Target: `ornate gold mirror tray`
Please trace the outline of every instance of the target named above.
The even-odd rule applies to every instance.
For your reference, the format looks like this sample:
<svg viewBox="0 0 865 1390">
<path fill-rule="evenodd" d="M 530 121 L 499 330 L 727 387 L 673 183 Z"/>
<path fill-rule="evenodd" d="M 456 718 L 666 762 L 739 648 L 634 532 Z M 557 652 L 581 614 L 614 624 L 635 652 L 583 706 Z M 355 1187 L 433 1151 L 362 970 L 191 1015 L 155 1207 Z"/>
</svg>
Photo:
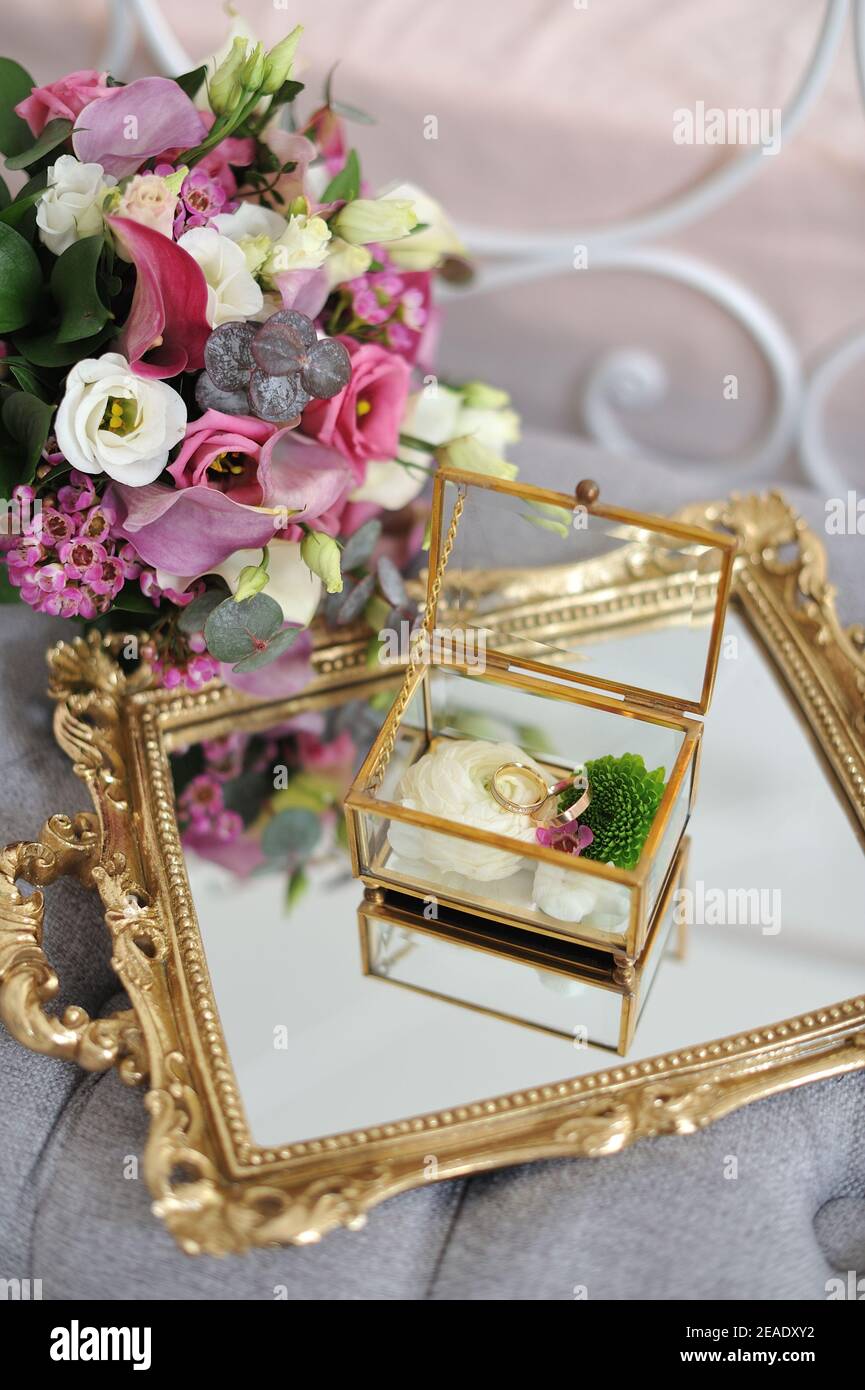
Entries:
<svg viewBox="0 0 865 1390">
<path fill-rule="evenodd" d="M 865 633 L 839 626 L 821 544 L 778 494 L 691 507 L 680 519 L 735 537 L 739 544 L 712 708 L 702 741 L 699 807 L 670 869 L 648 939 L 662 941 L 650 968 L 623 949 L 601 960 L 588 934 L 540 931 L 527 909 L 491 952 L 483 912 L 436 920 L 436 898 L 400 893 L 391 862 L 377 862 L 366 889 L 351 876 L 341 799 L 401 680 L 400 671 L 367 667 L 365 634 L 318 634 L 314 682 L 293 700 L 264 704 L 217 685 L 192 695 L 147 688 L 146 672 L 124 670 L 116 643 L 96 637 L 60 645 L 49 654 L 56 736 L 92 795 L 93 812 L 49 819 L 38 842 L 7 846 L 0 864 L 0 1017 L 21 1044 L 94 1070 L 117 1068 L 124 1083 L 145 1085 L 151 1127 L 143 1162 L 156 1213 L 187 1252 L 225 1253 L 262 1245 L 312 1242 L 336 1226 L 359 1226 L 374 1203 L 422 1183 L 544 1157 L 613 1154 L 643 1136 L 691 1132 L 749 1101 L 865 1065 Z M 683 637 L 709 620 L 711 604 L 681 606 L 682 583 L 647 537 L 568 567 L 543 567 L 544 529 L 528 525 L 507 543 L 454 561 L 441 592 L 439 618 L 455 606 L 481 616 L 498 652 L 529 654 L 541 639 L 585 671 L 604 642 L 605 693 L 551 704 L 568 719 L 608 703 L 620 659 L 643 664 L 653 690 L 669 690 Z M 113 945 L 113 964 L 133 1007 L 105 1020 L 49 1010 L 59 985 L 42 947 L 44 886 L 70 874 L 100 893 Z M 451 731 L 480 738 L 527 739 L 498 683 L 468 681 L 448 714 Z M 223 845 L 212 801 L 232 785 Z M 598 1001 L 610 1000 L 616 1029 L 609 1038 L 597 1022 Z M 677 718 L 646 709 L 647 727 L 672 728 Z"/>
</svg>

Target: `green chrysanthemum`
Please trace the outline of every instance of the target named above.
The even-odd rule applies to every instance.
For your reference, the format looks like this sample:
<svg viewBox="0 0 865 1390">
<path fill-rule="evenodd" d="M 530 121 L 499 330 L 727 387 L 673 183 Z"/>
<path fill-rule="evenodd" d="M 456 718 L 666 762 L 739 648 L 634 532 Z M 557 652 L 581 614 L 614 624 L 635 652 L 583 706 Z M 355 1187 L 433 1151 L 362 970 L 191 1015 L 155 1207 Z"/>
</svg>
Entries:
<svg viewBox="0 0 865 1390">
<path fill-rule="evenodd" d="M 611 755 L 586 763 L 591 793 L 591 804 L 580 818 L 580 823 L 588 826 L 594 834 L 593 842 L 583 852 L 584 856 L 626 869 L 635 868 L 665 788 L 665 770 L 662 766 L 649 773 L 641 755 L 625 754 L 617 758 Z M 577 799 L 579 793 L 570 789 L 560 797 L 560 810 L 564 810 Z"/>
</svg>

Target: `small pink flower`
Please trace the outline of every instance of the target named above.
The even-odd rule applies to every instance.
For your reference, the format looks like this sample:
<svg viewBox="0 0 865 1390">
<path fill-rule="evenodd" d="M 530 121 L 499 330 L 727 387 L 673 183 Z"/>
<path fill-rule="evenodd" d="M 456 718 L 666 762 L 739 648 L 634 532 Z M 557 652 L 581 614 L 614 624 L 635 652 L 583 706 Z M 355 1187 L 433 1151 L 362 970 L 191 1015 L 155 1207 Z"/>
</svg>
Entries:
<svg viewBox="0 0 865 1390">
<path fill-rule="evenodd" d="M 354 742 L 349 731 L 344 729 L 335 739 L 325 742 L 313 733 L 302 731 L 298 734 L 298 754 L 301 765 L 305 768 L 318 770 L 351 763 L 356 751 Z"/>
<path fill-rule="evenodd" d="M 73 579 L 84 578 L 88 570 L 101 564 L 107 559 L 107 553 L 103 545 L 79 537 L 62 543 L 58 549 L 58 555 L 67 576 Z"/>
<path fill-rule="evenodd" d="M 60 118 L 74 121 L 83 109 L 93 101 L 109 94 L 113 89 L 107 85 L 107 73 L 99 73 L 92 69 L 86 69 L 73 72 L 55 82 L 42 87 L 34 87 L 29 96 L 17 104 L 15 111 L 28 124 L 33 135 L 38 137 L 50 120 Z"/>
<path fill-rule="evenodd" d="M 589 826 L 575 822 L 558 827 L 538 827 L 536 831 L 536 839 L 542 846 L 555 848 L 565 853 L 578 856 L 593 843 L 594 835 Z"/>
</svg>

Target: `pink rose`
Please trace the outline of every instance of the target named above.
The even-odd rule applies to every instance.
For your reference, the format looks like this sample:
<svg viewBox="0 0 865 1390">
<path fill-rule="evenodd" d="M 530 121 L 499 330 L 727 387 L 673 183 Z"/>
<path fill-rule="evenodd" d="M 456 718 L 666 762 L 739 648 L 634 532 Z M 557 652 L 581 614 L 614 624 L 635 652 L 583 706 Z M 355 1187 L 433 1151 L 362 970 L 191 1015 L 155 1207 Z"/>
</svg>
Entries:
<svg viewBox="0 0 865 1390">
<path fill-rule="evenodd" d="M 76 71 L 46 86 L 34 88 L 29 96 L 17 104 L 15 111 L 28 124 L 33 135 L 38 137 L 51 119 L 63 118 L 74 122 L 82 110 L 93 101 L 109 94 L 113 89 L 107 85 L 107 73 L 100 74 L 91 69 Z"/>
<path fill-rule="evenodd" d="M 187 427 L 186 436 L 177 457 L 167 468 L 179 489 L 204 486 L 231 493 L 234 501 L 254 506 L 262 504 L 263 490 L 257 476 L 261 447 L 275 432 L 275 426 L 251 417 L 222 414 L 215 410 L 210 410 Z"/>
<path fill-rule="evenodd" d="M 343 343 L 351 356 L 352 376 L 347 386 L 332 399 L 313 401 L 303 413 L 301 429 L 324 444 L 337 450 L 348 460 L 359 483 L 364 481 L 367 461 L 372 459 L 389 460 L 396 455 L 400 426 L 404 415 L 410 380 L 410 368 L 404 359 L 373 343 L 360 344 L 352 338 L 340 335 L 337 340 Z"/>
</svg>

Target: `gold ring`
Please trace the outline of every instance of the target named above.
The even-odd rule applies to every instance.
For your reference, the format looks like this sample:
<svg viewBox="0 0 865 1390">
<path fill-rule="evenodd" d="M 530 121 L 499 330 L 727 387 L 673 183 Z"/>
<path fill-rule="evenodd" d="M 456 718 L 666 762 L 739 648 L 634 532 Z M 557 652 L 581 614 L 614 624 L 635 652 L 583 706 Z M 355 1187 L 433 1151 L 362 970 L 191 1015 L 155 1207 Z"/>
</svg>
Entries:
<svg viewBox="0 0 865 1390">
<path fill-rule="evenodd" d="M 547 822 L 548 828 L 559 828 L 572 822 L 585 812 L 591 802 L 591 791 L 587 774 L 584 770 L 575 773 L 570 777 L 559 782 L 550 788 L 549 796 L 558 796 L 570 787 L 582 793 L 572 805 Z"/>
<path fill-rule="evenodd" d="M 502 807 L 518 814 L 530 815 L 539 810 L 549 798 L 550 792 L 542 777 L 535 770 L 517 762 L 501 764 L 493 773 L 490 788 L 493 797 Z M 501 775 L 518 772 L 533 782 L 541 790 L 538 798 L 531 802 L 519 802 L 506 797 L 499 789 L 497 783 Z"/>
</svg>

